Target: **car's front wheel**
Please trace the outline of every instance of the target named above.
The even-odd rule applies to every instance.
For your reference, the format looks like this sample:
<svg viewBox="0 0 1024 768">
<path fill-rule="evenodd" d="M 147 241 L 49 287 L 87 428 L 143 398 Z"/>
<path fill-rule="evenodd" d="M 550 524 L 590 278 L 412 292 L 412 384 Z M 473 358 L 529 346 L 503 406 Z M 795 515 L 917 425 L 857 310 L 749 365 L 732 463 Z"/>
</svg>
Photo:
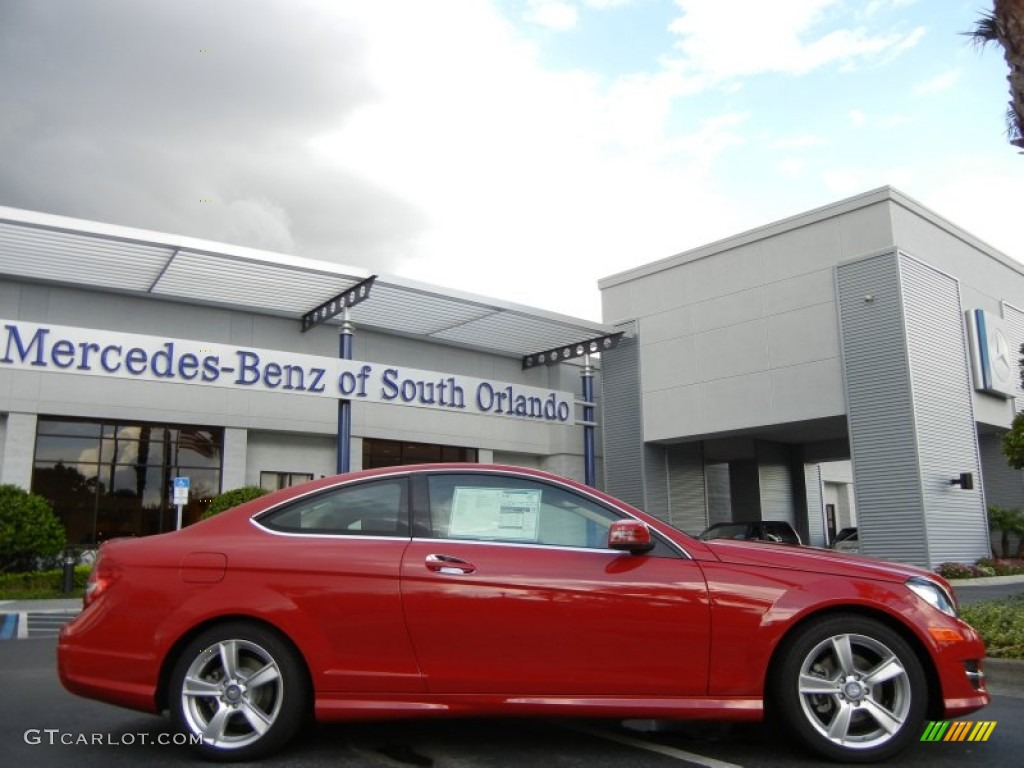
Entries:
<svg viewBox="0 0 1024 768">
<path fill-rule="evenodd" d="M 921 662 L 912 648 L 898 633 L 877 620 L 857 615 L 835 615 L 814 621 L 801 629 L 782 650 L 783 655 L 775 669 L 772 692 L 777 710 L 796 735 L 811 749 L 833 760 L 862 763 L 883 760 L 897 753 L 919 736 L 926 709 L 927 683 Z"/>
<path fill-rule="evenodd" d="M 252 760 L 267 755 L 283 746 L 301 726 L 308 710 L 309 686 L 304 667 L 290 644 L 270 629 L 245 622 L 232 622 L 210 628 L 196 637 L 182 650 L 172 671 L 169 688 L 169 709 L 174 727 L 191 737 L 193 747 L 205 758 L 226 761 Z"/>
</svg>

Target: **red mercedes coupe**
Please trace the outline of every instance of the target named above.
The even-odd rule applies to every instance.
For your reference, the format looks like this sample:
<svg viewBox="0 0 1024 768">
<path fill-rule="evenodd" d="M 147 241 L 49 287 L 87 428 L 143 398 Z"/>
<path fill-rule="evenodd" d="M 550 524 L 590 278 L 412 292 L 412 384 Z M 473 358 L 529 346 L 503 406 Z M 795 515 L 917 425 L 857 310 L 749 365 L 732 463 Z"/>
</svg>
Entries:
<svg viewBox="0 0 1024 768">
<path fill-rule="evenodd" d="M 57 651 L 62 685 L 75 694 L 155 714 L 168 709 L 174 727 L 202 742 L 196 747 L 205 758 L 247 761 L 280 749 L 310 717 L 319 722 L 418 717 L 552 715 L 616 718 L 758 720 L 771 710 L 810 748 L 831 759 L 861 763 L 885 759 L 920 737 L 924 722 L 966 715 L 989 703 L 981 666 L 984 648 L 978 634 L 958 617 L 956 601 L 946 581 L 925 570 L 812 548 L 730 540 L 700 541 L 612 497 L 566 479 L 525 468 L 456 464 L 407 466 L 330 477 L 274 493 L 174 533 L 104 543 L 89 581 L 83 612 L 62 631 Z"/>
</svg>

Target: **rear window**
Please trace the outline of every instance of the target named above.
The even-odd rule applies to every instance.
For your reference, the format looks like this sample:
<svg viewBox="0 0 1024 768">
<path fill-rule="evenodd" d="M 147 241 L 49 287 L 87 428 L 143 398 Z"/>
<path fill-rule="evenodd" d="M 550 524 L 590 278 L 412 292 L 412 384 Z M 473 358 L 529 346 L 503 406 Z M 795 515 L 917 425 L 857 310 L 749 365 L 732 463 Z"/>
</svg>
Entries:
<svg viewBox="0 0 1024 768">
<path fill-rule="evenodd" d="M 409 531 L 406 479 L 399 478 L 344 486 L 308 497 L 272 511 L 257 519 L 260 524 L 272 530 L 290 533 L 389 536 L 407 536 Z"/>
</svg>

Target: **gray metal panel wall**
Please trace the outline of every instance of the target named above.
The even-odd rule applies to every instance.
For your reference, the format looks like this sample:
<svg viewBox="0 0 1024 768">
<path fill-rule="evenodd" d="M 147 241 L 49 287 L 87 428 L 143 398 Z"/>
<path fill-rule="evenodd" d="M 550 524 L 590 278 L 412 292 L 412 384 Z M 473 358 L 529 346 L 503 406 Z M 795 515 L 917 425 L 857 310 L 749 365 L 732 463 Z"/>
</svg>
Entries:
<svg viewBox="0 0 1024 768">
<path fill-rule="evenodd" d="M 1024 341 L 1024 312 L 1013 305 L 1003 302 L 1001 308 L 1003 317 L 1007 324 L 1010 335 L 1009 343 L 1011 347 L 1011 353 L 1012 357 L 1018 357 L 1021 346 Z M 1024 411 L 1024 393 L 1018 379 L 1018 393 L 1014 403 L 1014 412 Z"/>
<path fill-rule="evenodd" d="M 644 445 L 643 479 L 645 488 L 645 505 L 638 505 L 646 512 L 666 522 L 671 522 L 671 513 L 669 505 L 668 472 L 667 467 L 666 448 L 656 445 Z"/>
<path fill-rule="evenodd" d="M 969 367 L 969 359 L 958 283 L 955 279 L 905 254 L 899 257 L 917 439 L 927 538 L 929 565 L 933 567 L 947 561 L 969 562 L 988 555 L 989 545 Z M 949 481 L 963 472 L 972 472 L 976 481 L 973 490 L 964 490 Z"/>
<path fill-rule="evenodd" d="M 601 358 L 602 375 L 601 384 L 603 405 L 602 414 L 603 421 L 602 428 L 605 486 L 607 492 L 642 509 L 646 506 L 644 482 L 644 453 L 639 372 L 639 346 L 635 338 L 623 338 L 615 349 L 603 352 Z"/>
<path fill-rule="evenodd" d="M 836 271 L 838 306 L 851 449 L 862 553 L 927 566 L 929 559 L 924 531 L 925 517 L 920 485 L 909 362 L 904 333 L 899 268 L 896 253 L 888 253 L 837 266 Z"/>
<path fill-rule="evenodd" d="M 729 462 L 729 485 L 731 504 L 731 521 L 758 521 L 762 519 L 761 512 L 759 469 L 756 458 L 734 460 Z"/>
<path fill-rule="evenodd" d="M 784 445 L 762 441 L 758 441 L 756 449 L 757 455 L 760 498 L 761 520 L 785 520 L 797 527 L 792 477 L 790 467 L 791 457 L 789 448 Z"/>
<path fill-rule="evenodd" d="M 670 506 L 670 524 L 696 536 L 708 526 L 708 514 L 702 444 L 687 444 L 676 446 L 672 446 L 667 449 L 667 460 Z"/>
<path fill-rule="evenodd" d="M 704 464 L 704 474 L 708 516 L 708 525 L 731 520 L 731 505 L 730 470 L 729 463 L 720 463 Z"/>
<path fill-rule="evenodd" d="M 804 543 L 814 546 L 825 546 L 826 540 L 824 517 L 824 502 L 822 490 L 821 471 L 819 464 L 803 464 L 803 475 L 806 492 L 806 498 L 808 533 L 808 540 Z"/>
<path fill-rule="evenodd" d="M 1024 473 L 1009 466 L 1006 456 L 1002 448 L 1002 436 L 997 434 L 984 434 L 979 436 L 979 448 L 981 456 L 984 491 L 987 504 L 1010 508 L 1024 508 Z"/>
</svg>

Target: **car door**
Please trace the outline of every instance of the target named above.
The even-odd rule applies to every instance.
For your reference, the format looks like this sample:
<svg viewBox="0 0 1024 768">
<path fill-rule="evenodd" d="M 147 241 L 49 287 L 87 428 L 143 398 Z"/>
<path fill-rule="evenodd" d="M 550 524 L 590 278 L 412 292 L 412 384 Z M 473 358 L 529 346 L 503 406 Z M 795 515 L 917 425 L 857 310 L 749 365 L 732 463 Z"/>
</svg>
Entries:
<svg viewBox="0 0 1024 768">
<path fill-rule="evenodd" d="M 272 590 L 283 595 L 299 610 L 290 619 L 300 628 L 318 690 L 330 692 L 348 691 L 417 692 L 425 689 L 406 628 L 401 602 L 399 576 L 402 556 L 410 541 L 407 476 L 347 483 L 301 497 L 258 518 L 256 523 L 271 535 L 249 547 L 248 557 L 260 565 L 251 572 Z"/>
<path fill-rule="evenodd" d="M 705 581 L 697 564 L 663 541 L 653 553 L 636 555 L 606 549 L 608 526 L 624 514 L 572 489 L 526 476 L 490 472 L 428 473 L 421 477 L 428 515 L 423 536 L 413 538 L 402 561 L 402 599 L 409 630 L 429 691 L 437 693 L 503 693 L 575 695 L 700 695 L 706 692 L 709 650 L 709 605 Z"/>
</svg>

